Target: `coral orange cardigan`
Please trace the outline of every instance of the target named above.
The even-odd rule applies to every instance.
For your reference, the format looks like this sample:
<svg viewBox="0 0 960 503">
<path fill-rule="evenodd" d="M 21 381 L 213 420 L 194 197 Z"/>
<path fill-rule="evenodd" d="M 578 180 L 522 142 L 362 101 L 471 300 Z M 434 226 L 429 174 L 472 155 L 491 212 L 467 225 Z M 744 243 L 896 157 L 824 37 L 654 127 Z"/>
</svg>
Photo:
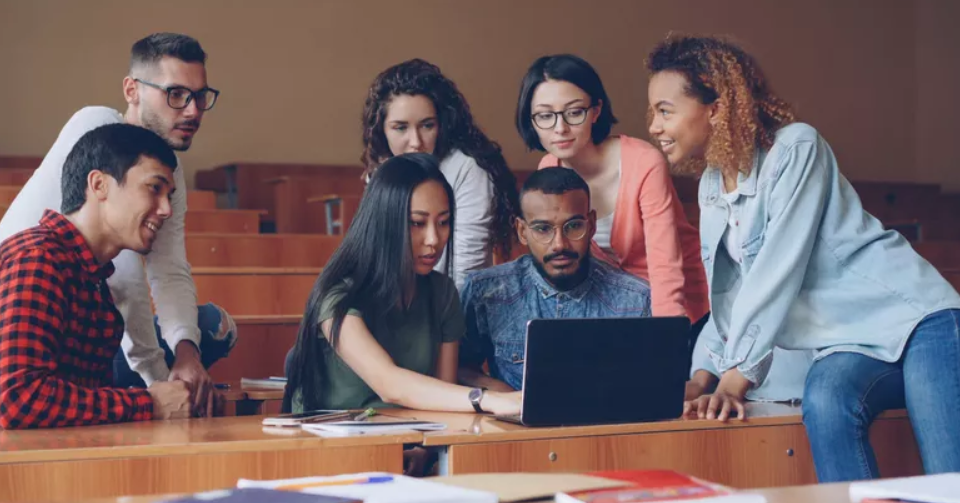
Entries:
<svg viewBox="0 0 960 503">
<path fill-rule="evenodd" d="M 620 135 L 621 168 L 620 183 L 611 234 L 611 245 L 620 261 L 621 268 L 648 281 L 651 286 L 652 308 L 654 316 L 672 316 L 685 315 L 694 323 L 709 311 L 708 289 L 700 252 L 699 232 L 687 220 L 670 176 L 666 161 L 661 152 L 645 141 Z M 541 159 L 538 169 L 559 165 L 557 158 L 548 154 Z M 607 257 L 594 242 L 591 247 L 594 257 L 603 259 Z"/>
</svg>

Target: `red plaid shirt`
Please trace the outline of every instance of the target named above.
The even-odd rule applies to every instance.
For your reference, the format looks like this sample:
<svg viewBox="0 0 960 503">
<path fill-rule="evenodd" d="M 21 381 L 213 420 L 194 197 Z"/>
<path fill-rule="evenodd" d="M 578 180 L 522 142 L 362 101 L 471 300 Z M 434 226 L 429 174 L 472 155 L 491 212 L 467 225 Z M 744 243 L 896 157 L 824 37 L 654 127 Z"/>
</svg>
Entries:
<svg viewBox="0 0 960 503">
<path fill-rule="evenodd" d="M 85 425 L 152 419 L 153 401 L 144 389 L 112 389 L 112 361 L 119 348 L 124 328 L 123 319 L 113 302 L 106 280 L 114 271 L 113 263 L 99 265 L 82 235 L 63 215 L 48 210 L 37 226 L 16 234 L 0 244 L 0 428 L 7 429 Z"/>
</svg>

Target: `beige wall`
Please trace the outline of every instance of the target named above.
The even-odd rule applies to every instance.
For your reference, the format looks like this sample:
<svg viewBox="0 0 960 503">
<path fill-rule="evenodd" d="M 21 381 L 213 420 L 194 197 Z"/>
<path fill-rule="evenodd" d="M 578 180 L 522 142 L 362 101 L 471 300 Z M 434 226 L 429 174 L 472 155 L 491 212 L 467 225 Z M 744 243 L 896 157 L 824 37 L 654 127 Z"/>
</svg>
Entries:
<svg viewBox="0 0 960 503">
<path fill-rule="evenodd" d="M 915 117 L 916 153 L 915 160 L 922 180 L 943 183 L 947 189 L 960 192 L 960 2 L 953 0 L 924 0 L 918 3 L 916 26 L 917 103 Z"/>
<path fill-rule="evenodd" d="M 502 145 L 513 169 L 533 169 L 537 157 L 524 150 L 511 121 L 520 77 L 535 57 L 547 53 L 574 51 L 592 62 L 603 77 L 620 120 L 618 132 L 645 136 L 646 75 L 641 65 L 647 50 L 669 30 L 731 34 L 757 55 L 777 90 L 797 106 L 803 119 L 820 129 L 840 157 L 842 169 L 852 178 L 944 181 L 960 189 L 960 153 L 937 147 L 956 144 L 960 111 L 960 39 L 957 34 L 958 9 L 956 0 L 794 0 L 653 1 L 603 0 L 487 0 L 480 2 L 445 0 L 248 1 L 230 0 L 106 1 L 0 0 L 0 154 L 43 155 L 70 114 L 86 104 L 122 105 L 120 87 L 131 42 L 152 31 L 182 31 L 198 38 L 208 52 L 210 84 L 224 91 L 216 108 L 207 117 L 192 150 L 182 156 L 189 171 L 237 160 L 354 163 L 360 154 L 359 117 L 367 86 L 379 70 L 407 58 L 422 57 L 438 64 L 464 91 L 481 126 Z"/>
</svg>

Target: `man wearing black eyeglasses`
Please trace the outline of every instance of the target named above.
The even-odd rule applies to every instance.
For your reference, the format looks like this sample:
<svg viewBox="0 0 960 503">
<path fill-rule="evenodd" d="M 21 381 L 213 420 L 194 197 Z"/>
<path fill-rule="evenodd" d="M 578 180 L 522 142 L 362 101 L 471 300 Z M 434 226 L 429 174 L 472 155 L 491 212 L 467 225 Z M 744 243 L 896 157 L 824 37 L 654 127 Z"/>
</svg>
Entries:
<svg viewBox="0 0 960 503">
<path fill-rule="evenodd" d="M 114 361 L 114 386 L 151 386 L 154 382 L 179 381 L 190 391 L 189 406 L 194 416 L 211 415 L 214 409 L 213 384 L 206 368 L 229 352 L 236 340 L 236 325 L 224 310 L 212 304 L 197 307 L 196 289 L 185 254 L 184 221 L 186 210 L 186 186 L 183 169 L 182 165 L 174 173 L 175 190 L 170 196 L 172 216 L 160 225 L 143 219 L 138 232 L 157 234 L 153 251 L 143 257 L 132 251 L 124 251 L 113 260 L 116 271 L 106 282 L 125 323 L 122 350 Z M 86 107 L 77 112 L 67 123 L 41 164 L 10 206 L 0 222 L 0 240 L 37 224 L 46 208 L 60 208 L 62 168 L 67 155 L 82 135 L 102 125 L 120 122 L 145 127 L 160 136 L 177 152 L 189 149 L 205 115 L 215 104 L 220 92 L 208 86 L 205 67 L 206 55 L 199 43 L 189 36 L 172 33 L 155 33 L 138 41 L 132 46 L 129 73 L 123 80 L 122 89 L 127 108 L 124 114 L 108 107 Z M 154 321 L 153 305 L 157 315 Z"/>
<path fill-rule="evenodd" d="M 561 167 L 539 169 L 528 177 L 521 191 L 521 214 L 516 223 L 519 240 L 529 248 L 529 253 L 512 262 L 496 266 L 470 274 L 460 292 L 466 323 L 466 334 L 461 343 L 459 379 L 466 385 L 498 391 L 520 390 L 522 385 L 527 321 L 537 318 L 590 318 L 645 317 L 652 315 L 649 283 L 591 254 L 592 242 L 596 229 L 596 212 L 591 208 L 589 186 L 574 170 Z M 484 363 L 488 364 L 490 376 L 481 371 Z"/>
</svg>

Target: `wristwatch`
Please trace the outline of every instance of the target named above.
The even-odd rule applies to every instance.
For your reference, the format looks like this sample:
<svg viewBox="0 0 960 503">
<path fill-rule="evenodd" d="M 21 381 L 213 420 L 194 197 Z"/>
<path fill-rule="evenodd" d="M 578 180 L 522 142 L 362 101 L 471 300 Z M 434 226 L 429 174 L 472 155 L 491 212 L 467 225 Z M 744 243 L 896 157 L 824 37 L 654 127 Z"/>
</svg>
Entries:
<svg viewBox="0 0 960 503">
<path fill-rule="evenodd" d="M 469 393 L 468 397 L 474 409 L 478 413 L 485 413 L 480 404 L 485 394 L 486 388 L 472 388 Z"/>
</svg>

